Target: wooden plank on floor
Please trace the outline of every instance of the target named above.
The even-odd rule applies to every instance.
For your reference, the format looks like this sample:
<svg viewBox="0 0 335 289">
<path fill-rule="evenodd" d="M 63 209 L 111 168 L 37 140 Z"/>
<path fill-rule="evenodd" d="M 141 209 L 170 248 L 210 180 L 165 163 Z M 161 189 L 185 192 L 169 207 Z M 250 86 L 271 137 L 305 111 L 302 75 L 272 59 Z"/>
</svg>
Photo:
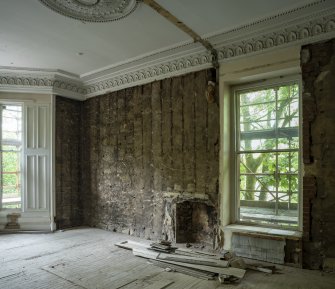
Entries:
<svg viewBox="0 0 335 289">
<path fill-rule="evenodd" d="M 195 269 L 211 272 L 219 274 L 231 275 L 235 276 L 239 278 L 243 278 L 245 274 L 246 271 L 242 269 L 229 267 L 230 268 L 222 268 L 209 266 L 203 265 L 199 265 L 187 263 L 178 262 L 170 261 L 160 260 L 161 262 L 165 262 L 165 263 L 177 265 Z"/>
<path fill-rule="evenodd" d="M 206 252 L 199 251 L 185 248 L 178 248 L 175 250 L 175 254 L 183 255 L 188 256 L 195 256 L 193 257 L 203 256 L 207 258 L 219 259 L 222 257 L 219 255 Z"/>
<path fill-rule="evenodd" d="M 151 260 L 150 262 L 154 265 L 162 268 L 166 270 L 168 269 L 172 271 L 174 271 L 188 275 L 198 278 L 204 279 L 206 280 L 213 279 L 215 275 L 214 273 L 198 270 L 199 269 L 190 268 L 178 265 L 170 264 L 168 263 L 155 260 Z"/>
<path fill-rule="evenodd" d="M 116 243 L 115 242 L 115 246 L 126 249 L 130 250 L 137 249 L 150 248 L 150 245 L 148 244 L 138 242 L 130 241 L 126 240 L 128 241 L 124 241 Z"/>
<path fill-rule="evenodd" d="M 223 260 L 218 260 L 207 258 L 201 257 L 183 256 L 172 254 L 162 254 L 164 253 L 160 254 L 156 257 L 158 260 L 162 260 L 180 262 L 189 263 L 194 264 L 211 266 L 218 267 L 224 267 L 222 268 L 228 267 L 228 262 Z"/>
<path fill-rule="evenodd" d="M 142 249 L 134 248 L 133 250 L 133 254 L 136 256 L 143 257 L 149 259 L 157 259 L 157 258 L 160 254 L 160 253 L 150 250 L 146 249 Z"/>
</svg>

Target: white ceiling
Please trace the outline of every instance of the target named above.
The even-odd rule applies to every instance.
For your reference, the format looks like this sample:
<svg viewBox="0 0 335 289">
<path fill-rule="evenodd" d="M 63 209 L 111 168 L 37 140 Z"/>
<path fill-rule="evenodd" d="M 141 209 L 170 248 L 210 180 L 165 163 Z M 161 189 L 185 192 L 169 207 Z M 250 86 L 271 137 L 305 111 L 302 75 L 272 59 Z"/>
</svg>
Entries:
<svg viewBox="0 0 335 289">
<path fill-rule="evenodd" d="M 192 41 L 189 36 L 179 30 L 156 12 L 142 3 L 130 16 L 114 22 L 104 23 L 85 23 L 59 15 L 45 7 L 37 0 L 0 0 L 0 66 L 23 67 L 41 69 L 58 69 L 80 75 L 87 74 L 94 71 L 136 58 Z M 157 2 L 202 36 L 214 35 L 219 32 L 228 31 L 245 24 L 312 2 L 311 0 L 189 0 L 157 0 Z M 77 55 L 81 51 L 83 55 Z"/>
</svg>

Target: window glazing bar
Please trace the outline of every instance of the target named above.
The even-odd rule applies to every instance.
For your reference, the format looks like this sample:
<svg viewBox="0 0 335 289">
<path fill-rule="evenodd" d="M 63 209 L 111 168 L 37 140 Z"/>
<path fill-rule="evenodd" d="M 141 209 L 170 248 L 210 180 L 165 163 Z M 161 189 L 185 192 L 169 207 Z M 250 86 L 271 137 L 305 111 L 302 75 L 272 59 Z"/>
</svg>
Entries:
<svg viewBox="0 0 335 289">
<path fill-rule="evenodd" d="M 248 150 L 238 151 L 235 153 L 239 154 L 243 154 L 260 153 L 271 153 L 276 154 L 274 153 L 279 153 L 284 152 L 282 153 L 289 152 L 299 152 L 299 149 L 279 149 L 275 150 Z"/>
</svg>

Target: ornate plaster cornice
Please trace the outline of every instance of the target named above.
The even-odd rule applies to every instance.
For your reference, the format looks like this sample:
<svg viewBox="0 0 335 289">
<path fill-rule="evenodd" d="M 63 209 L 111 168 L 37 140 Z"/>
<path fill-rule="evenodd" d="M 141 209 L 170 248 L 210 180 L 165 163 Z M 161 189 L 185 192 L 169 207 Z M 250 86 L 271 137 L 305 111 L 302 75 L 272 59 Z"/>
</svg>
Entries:
<svg viewBox="0 0 335 289">
<path fill-rule="evenodd" d="M 233 30 L 221 33 L 207 37 L 207 38 L 214 46 L 218 52 L 218 57 L 221 64 L 234 59 L 253 54 L 257 54 L 276 49 L 296 45 L 302 45 L 335 37 L 335 2 L 328 0 L 323 0 L 310 3 L 307 5 L 263 19 L 254 22 L 237 28 Z M 155 55 L 154 59 L 139 59 L 117 67 L 110 68 L 100 72 L 85 76 L 84 84 L 87 92 L 86 97 L 90 97 L 110 91 L 118 90 L 127 87 L 139 85 L 157 80 L 211 67 L 211 55 L 204 49 L 194 43 L 188 43 L 168 50 Z"/>
<path fill-rule="evenodd" d="M 220 62 L 233 58 L 253 53 L 258 53 L 277 48 L 293 45 L 303 45 L 305 44 L 328 39 L 335 36 L 335 13 L 318 18 L 310 19 L 307 21 L 299 23 L 300 24 L 287 25 L 277 30 L 271 31 L 265 31 L 261 34 L 252 34 L 247 38 L 241 38 L 228 42 L 220 46 L 218 55 Z"/>
<path fill-rule="evenodd" d="M 7 92 L 22 92 L 41 93 L 60 94 L 73 99 L 84 100 L 86 92 L 82 82 L 79 78 L 71 74 L 61 71 L 25 69 L 16 69 L 5 67 L 0 67 L 0 91 Z"/>
<path fill-rule="evenodd" d="M 128 87 L 148 83 L 152 81 L 183 74 L 203 69 L 210 68 L 212 64 L 211 59 L 211 55 L 206 51 L 202 51 L 204 52 L 187 55 L 166 61 L 155 63 L 151 65 L 142 64 L 137 66 L 137 69 L 127 69 L 122 72 L 124 73 L 114 73 L 108 77 L 104 77 L 104 80 L 92 81 L 88 81 L 84 82 L 87 94 L 86 96 L 91 97 L 102 93 L 100 91 L 110 91 L 117 90 Z"/>
<path fill-rule="evenodd" d="M 5 89 L 32 88 L 41 91 L 45 89 L 73 98 L 82 99 L 133 86 L 144 84 L 157 80 L 211 67 L 211 55 L 198 44 L 189 42 L 185 43 L 135 59 L 97 71 L 83 75 L 79 77 L 61 72 L 42 71 L 38 77 L 36 71 L 21 75 L 17 71 L 5 72 L 0 68 L 0 91 Z M 260 19 L 232 30 L 211 35 L 206 38 L 218 52 L 218 57 L 221 64 L 243 57 L 295 45 L 302 45 L 335 37 L 335 2 L 331 0 L 319 0 L 308 4 L 264 19 Z"/>
</svg>

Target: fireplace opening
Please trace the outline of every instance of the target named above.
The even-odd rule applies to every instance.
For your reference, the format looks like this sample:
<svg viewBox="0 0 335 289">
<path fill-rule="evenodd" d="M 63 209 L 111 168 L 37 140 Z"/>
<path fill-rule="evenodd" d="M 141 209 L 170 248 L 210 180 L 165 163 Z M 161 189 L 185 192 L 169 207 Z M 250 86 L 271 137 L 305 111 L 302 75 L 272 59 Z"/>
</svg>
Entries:
<svg viewBox="0 0 335 289">
<path fill-rule="evenodd" d="M 198 202 L 194 201 L 185 201 L 176 203 L 175 228 L 175 233 L 176 243 L 205 243 L 212 244 L 215 224 L 215 215 L 216 215 L 214 207 L 205 203 Z"/>
</svg>

